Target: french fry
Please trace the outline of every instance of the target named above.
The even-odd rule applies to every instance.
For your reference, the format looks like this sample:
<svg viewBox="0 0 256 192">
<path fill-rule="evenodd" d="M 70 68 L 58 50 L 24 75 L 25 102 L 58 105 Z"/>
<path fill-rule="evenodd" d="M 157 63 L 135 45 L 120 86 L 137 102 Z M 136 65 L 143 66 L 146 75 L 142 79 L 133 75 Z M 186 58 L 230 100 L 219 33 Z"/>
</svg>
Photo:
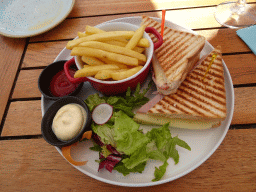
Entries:
<svg viewBox="0 0 256 192">
<path fill-rule="evenodd" d="M 82 56 L 81 59 L 83 62 L 89 65 L 104 65 L 105 63 L 98 59 L 94 57 L 84 56 Z"/>
<path fill-rule="evenodd" d="M 116 53 L 132 57 L 137 58 L 137 59 L 145 62 L 147 60 L 146 56 L 135 51 L 129 49 L 125 47 L 115 46 L 117 45 L 112 45 L 105 43 L 94 41 L 89 41 L 81 43 L 77 46 L 85 47 L 89 47 L 92 48 L 99 49 L 110 52 L 115 53 Z"/>
<path fill-rule="evenodd" d="M 82 32 L 78 32 L 78 36 L 79 38 L 89 36 L 87 34 Z"/>
<path fill-rule="evenodd" d="M 115 39 L 117 37 L 121 37 L 130 38 L 134 35 L 134 31 L 111 31 L 107 32 L 95 34 L 80 38 L 69 41 L 66 46 L 67 49 L 72 49 L 79 44 L 83 42 L 89 41 L 106 40 Z"/>
<path fill-rule="evenodd" d="M 121 69 L 127 69 L 128 67 L 129 66 L 124 64 L 118 63 L 108 63 L 106 64 L 115 65 L 117 66 Z"/>
<path fill-rule="evenodd" d="M 95 34 L 107 32 L 105 31 L 100 29 L 92 26 L 87 25 L 85 31 L 86 29 L 86 34 L 90 35 Z M 116 37 L 115 40 L 117 40 L 121 42 L 127 43 L 128 41 L 126 38 L 122 37 Z"/>
<path fill-rule="evenodd" d="M 148 39 L 144 38 L 141 38 L 137 44 L 138 47 L 141 47 L 146 48 L 150 46 Z M 127 44 L 129 41 L 129 39 L 126 39 L 122 37 L 114 39 L 116 40 Z"/>
<path fill-rule="evenodd" d="M 145 50 L 145 48 L 141 47 L 135 47 L 133 50 L 139 53 L 143 53 Z"/>
<path fill-rule="evenodd" d="M 108 40 L 106 41 L 102 41 L 105 43 L 118 46 L 123 47 L 125 47 L 128 42 L 124 43 L 126 42 L 123 42 L 115 40 Z M 145 49 L 146 48 L 140 47 L 135 46 L 133 50 L 139 53 L 142 53 Z"/>
<path fill-rule="evenodd" d="M 121 69 L 127 69 L 128 67 L 128 65 L 123 64 L 119 62 L 113 61 L 103 58 L 101 60 L 106 64 L 110 64 L 113 65 L 111 64 L 116 65 Z"/>
<path fill-rule="evenodd" d="M 135 74 L 143 68 L 143 66 L 138 66 L 136 67 L 135 67 L 131 69 L 129 69 L 125 71 L 117 72 L 111 74 L 113 75 L 111 75 L 113 80 L 120 80 L 125 79 Z"/>
<path fill-rule="evenodd" d="M 124 71 L 122 69 L 118 70 L 120 69 L 113 70 L 109 69 L 107 70 L 102 70 L 97 73 L 94 77 L 94 78 L 102 80 L 109 79 L 113 78 L 112 77 L 111 75 L 113 75 L 111 74 L 119 71 Z"/>
<path fill-rule="evenodd" d="M 102 33 L 107 32 L 98 28 L 87 25 L 85 31 L 86 29 L 86 34 L 90 34 L 88 35 Z M 149 42 L 146 38 L 142 38 L 142 35 L 140 39 L 139 39 L 138 43 L 137 43 L 139 47 L 143 47 L 145 48 L 150 46 Z M 128 43 L 130 38 L 127 39 L 126 37 L 117 37 L 116 36 L 115 41 L 123 42 L 124 43 Z M 143 29 L 143 28 L 139 30 L 141 30 L 140 33 Z M 145 28 L 144 29 L 145 31 Z M 142 34 L 143 36 L 143 33 Z"/>
<path fill-rule="evenodd" d="M 127 49 L 133 49 L 135 46 L 136 48 L 136 46 L 142 37 L 146 27 L 146 25 L 142 25 L 139 29 L 136 30 L 132 38 L 131 38 L 126 46 Z"/>
<path fill-rule="evenodd" d="M 145 65 L 147 63 L 143 61 L 139 61 L 139 65 Z"/>
<path fill-rule="evenodd" d="M 106 64 L 121 64 L 121 63 L 107 59 L 108 58 L 101 58 L 101 62 L 102 61 Z M 122 65 L 124 65 L 123 63 Z"/>
<path fill-rule="evenodd" d="M 148 39 L 145 38 L 141 38 L 137 45 L 137 46 L 146 48 L 150 46 L 150 44 L 148 40 Z"/>
<path fill-rule="evenodd" d="M 86 25 L 85 29 L 86 33 L 87 34 L 91 35 L 92 34 L 102 33 L 105 32 L 105 31 L 98 28 L 92 26 Z"/>
<path fill-rule="evenodd" d="M 110 60 L 114 61 L 128 65 L 134 66 L 138 66 L 138 59 L 123 55 L 115 53 L 113 53 L 97 49 L 86 47 L 74 47 L 71 52 L 71 56 L 88 56 L 95 57 L 100 59 L 102 58 L 106 58 Z"/>
<path fill-rule="evenodd" d="M 115 65 L 98 65 L 94 66 L 87 66 L 81 69 L 76 71 L 74 75 L 74 78 L 85 77 L 93 76 L 97 74 L 97 72 L 102 71 L 100 70 L 113 69 L 119 69 L 119 67 Z"/>
</svg>

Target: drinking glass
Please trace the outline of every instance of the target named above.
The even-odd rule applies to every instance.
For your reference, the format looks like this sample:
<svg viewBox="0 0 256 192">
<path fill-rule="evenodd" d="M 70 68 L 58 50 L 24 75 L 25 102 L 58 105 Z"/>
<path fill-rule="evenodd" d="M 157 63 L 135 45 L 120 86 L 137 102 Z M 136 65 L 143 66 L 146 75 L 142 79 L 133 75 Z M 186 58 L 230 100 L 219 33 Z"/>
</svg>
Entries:
<svg viewBox="0 0 256 192">
<path fill-rule="evenodd" d="M 216 7 L 215 15 L 215 19 L 222 25 L 232 28 L 237 28 L 244 27 L 256 24 L 256 10 L 253 9 L 250 5 L 246 3 L 246 0 L 239 0 L 235 2 L 224 2 L 220 4 Z"/>
</svg>

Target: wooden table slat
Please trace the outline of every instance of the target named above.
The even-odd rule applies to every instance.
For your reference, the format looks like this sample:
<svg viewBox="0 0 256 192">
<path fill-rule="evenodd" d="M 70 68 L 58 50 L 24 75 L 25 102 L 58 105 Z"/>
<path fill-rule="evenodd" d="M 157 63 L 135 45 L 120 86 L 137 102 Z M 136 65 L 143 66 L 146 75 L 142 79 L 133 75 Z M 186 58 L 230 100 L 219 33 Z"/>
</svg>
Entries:
<svg viewBox="0 0 256 192">
<path fill-rule="evenodd" d="M 36 100 L 34 101 L 22 101 L 12 102 L 10 106 L 2 132 L 1 136 L 13 136 L 32 135 L 36 135 L 41 134 L 41 122 L 42 118 L 41 107 L 41 101 Z"/>
<path fill-rule="evenodd" d="M 27 48 L 26 54 L 23 61 L 22 66 L 22 68 L 39 67 L 44 67 L 48 65 L 53 62 L 58 55 L 65 47 L 68 41 L 62 41 L 58 42 L 53 42 L 35 43 L 29 44 Z"/>
<path fill-rule="evenodd" d="M 12 99 L 29 98 L 37 97 L 41 97 L 41 92 L 39 91 L 38 84 L 38 80 L 40 73 L 44 70 L 42 69 L 39 69 L 35 70 L 22 70 L 19 75 L 14 91 L 12 97 Z"/>
<path fill-rule="evenodd" d="M 26 42 L 25 39 L 13 39 L 6 37 L 0 36 L 0 56 L 1 60 L 0 69 L 0 91 L 1 95 L 0 104 L 0 121 L 2 121 L 2 119 L 11 91 L 12 86 L 14 82 L 19 65 L 25 46 Z"/>
<path fill-rule="evenodd" d="M 196 7 L 209 6 L 214 6 L 219 4 L 223 2 L 223 0 L 209 0 L 205 1 L 201 0 L 195 0 L 191 1 L 185 0 L 133 0 L 103 0 L 99 1 L 83 0 L 76 0 L 74 8 L 68 17 L 76 17 L 96 15 L 115 14 L 134 12 L 150 11 L 166 9 L 176 9 Z M 256 2 L 253 0 L 247 0 L 247 2 Z"/>
</svg>

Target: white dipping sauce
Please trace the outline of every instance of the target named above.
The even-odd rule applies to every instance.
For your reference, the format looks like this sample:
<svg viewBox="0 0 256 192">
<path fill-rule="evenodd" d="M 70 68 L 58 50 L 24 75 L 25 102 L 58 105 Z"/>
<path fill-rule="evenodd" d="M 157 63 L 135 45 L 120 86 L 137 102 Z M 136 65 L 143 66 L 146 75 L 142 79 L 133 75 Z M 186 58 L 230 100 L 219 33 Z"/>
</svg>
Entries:
<svg viewBox="0 0 256 192">
<path fill-rule="evenodd" d="M 84 108 L 77 104 L 67 104 L 60 108 L 57 112 L 53 120 L 52 127 L 52 129 L 57 138 L 61 140 L 66 141 L 71 139 L 78 135 L 81 130 L 82 129 L 87 117 L 87 114 Z"/>
</svg>

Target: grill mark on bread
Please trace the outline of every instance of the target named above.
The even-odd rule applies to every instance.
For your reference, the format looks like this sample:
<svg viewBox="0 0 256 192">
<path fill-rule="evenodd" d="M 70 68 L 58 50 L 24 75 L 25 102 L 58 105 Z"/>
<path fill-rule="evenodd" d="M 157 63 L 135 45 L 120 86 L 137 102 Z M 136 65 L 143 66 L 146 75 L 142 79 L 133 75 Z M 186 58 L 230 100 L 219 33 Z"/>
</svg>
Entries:
<svg viewBox="0 0 256 192">
<path fill-rule="evenodd" d="M 164 70 L 167 76 L 171 75 L 173 72 L 174 71 L 178 69 L 184 63 L 181 61 L 186 61 L 190 59 L 189 57 L 185 57 L 185 55 L 187 55 L 194 49 L 196 49 L 196 47 L 194 47 L 199 45 L 192 46 L 191 44 L 189 45 L 183 45 L 182 50 L 177 50 L 176 54 L 172 57 L 168 57 L 168 59 L 167 59 L 161 63 L 164 66 L 168 66 L 164 68 L 166 69 Z M 166 65 L 166 64 L 170 59 L 171 61 L 171 65 Z"/>
<path fill-rule="evenodd" d="M 222 76 L 222 75 L 224 71 L 219 69 L 215 66 L 211 66 L 211 67 L 208 72 L 210 74 L 218 76 Z M 196 68 L 196 71 L 201 72 L 202 75 L 204 76 L 207 70 L 208 66 L 204 65 L 205 66 L 201 66 Z"/>
<path fill-rule="evenodd" d="M 212 94 L 214 95 L 209 94 L 205 94 L 196 89 L 194 89 L 188 86 L 182 86 L 178 91 L 187 96 L 187 100 L 190 102 L 192 102 L 194 99 L 199 101 L 200 102 L 204 102 L 209 106 L 217 110 L 218 111 L 223 112 L 223 105 L 226 105 L 226 103 L 218 99 L 218 97 L 213 97 L 216 95 Z M 220 105 L 221 105 L 221 107 L 217 106 Z M 209 102 L 212 101 L 214 102 Z M 192 99 L 189 99 L 190 98 Z"/>
<path fill-rule="evenodd" d="M 176 45 L 172 44 L 177 42 L 170 42 L 170 40 L 167 40 L 166 42 L 162 44 L 162 46 L 155 51 L 156 54 L 159 61 L 160 62 L 164 56 L 164 55 L 169 54 L 170 54 L 170 55 L 174 53 L 175 50 L 172 48 Z"/>
<path fill-rule="evenodd" d="M 208 67 L 208 64 L 207 66 L 203 64 L 200 65 L 202 66 L 197 66 L 193 71 L 193 73 L 191 73 L 187 76 L 194 76 L 194 78 L 198 77 L 198 79 L 203 78 L 205 76 L 205 78 L 207 77 L 211 77 L 211 79 L 223 79 L 223 75 L 224 71 L 219 69 L 214 65 L 216 64 L 212 65 L 207 74 L 206 73 Z M 206 77 L 205 75 L 206 74 Z"/>
<path fill-rule="evenodd" d="M 210 93 L 205 91 L 205 92 L 200 89 L 197 88 L 197 89 L 192 86 L 189 83 L 188 85 L 184 84 L 184 85 L 180 87 L 180 91 L 181 90 L 185 92 L 190 92 L 191 95 L 195 95 L 195 93 L 197 93 L 203 97 L 208 98 L 206 99 L 212 100 L 217 103 L 222 105 L 226 105 L 225 98 L 221 97 L 223 96 L 215 93 L 216 92 L 212 92 Z M 187 90 L 188 89 L 190 90 Z"/>
<path fill-rule="evenodd" d="M 198 81 L 198 83 L 204 83 L 205 85 L 209 85 L 210 81 L 214 81 L 215 82 L 216 80 L 220 82 L 224 81 L 223 80 L 223 71 L 221 74 L 217 74 L 213 72 L 207 73 L 209 74 L 205 76 L 206 70 L 207 69 L 197 68 L 195 69 L 188 75 L 186 79 L 189 80 L 190 78 Z M 220 86 L 223 86 L 223 83 L 219 84 L 216 85 Z"/>
<path fill-rule="evenodd" d="M 178 56 L 180 57 L 184 55 L 182 54 L 186 54 L 182 52 L 187 52 L 187 49 L 189 45 L 185 45 L 186 43 L 189 44 L 188 41 L 188 39 L 192 36 L 185 36 L 187 37 L 182 37 L 175 42 L 175 41 L 171 43 L 172 46 L 168 49 L 165 49 L 165 47 L 162 47 L 161 51 L 163 49 L 165 50 L 161 52 L 165 54 L 158 54 L 157 56 L 159 57 L 159 61 L 166 60 L 167 57 L 169 61 L 170 60 L 174 58 L 175 58 L 176 62 L 178 60 L 177 58 Z M 171 55 L 169 52 L 169 50 L 170 48 L 174 48 L 174 54 Z M 174 62 L 173 60 L 172 62 Z"/>
<path fill-rule="evenodd" d="M 182 37 L 178 37 L 180 38 L 175 39 L 177 40 L 171 41 L 172 40 L 168 38 L 162 45 L 162 46 L 160 47 L 155 51 L 157 56 L 158 56 L 160 62 L 161 61 L 161 57 L 164 57 L 164 55 L 169 53 L 170 54 L 175 51 L 173 48 L 174 48 L 175 45 L 176 47 L 177 42 L 181 40 L 179 39 L 182 39 Z M 171 50 L 172 52 L 168 52 Z"/>
<path fill-rule="evenodd" d="M 194 105 L 199 106 L 199 105 L 193 102 L 189 102 L 190 104 L 190 105 L 185 102 L 188 102 L 186 98 L 181 94 L 177 92 L 176 93 L 175 95 L 170 97 L 168 96 L 165 97 L 166 100 L 165 101 L 170 98 L 174 100 L 176 104 L 175 108 L 176 108 L 183 112 L 183 113 L 188 115 L 193 114 L 199 116 L 205 116 L 205 114 L 199 110 L 192 106 Z"/>
<path fill-rule="evenodd" d="M 214 81 L 215 80 L 223 79 L 221 77 L 221 75 L 217 74 L 210 72 L 212 73 L 207 72 L 209 73 L 205 76 L 205 79 L 209 79 L 209 81 L 205 81 L 207 85 L 214 77 Z M 203 80 L 206 70 L 205 71 L 201 71 L 201 73 L 197 70 L 198 71 L 194 71 L 194 73 L 189 76 L 192 77 L 201 81 L 203 81 Z"/>
<path fill-rule="evenodd" d="M 169 108 L 167 106 L 174 104 L 173 102 L 172 103 L 169 103 L 168 102 L 166 103 L 165 99 L 163 99 L 163 100 L 159 101 L 160 104 L 162 104 L 163 109 L 167 110 L 167 111 L 169 111 L 173 113 L 173 112 L 177 112 L 175 110 L 172 110 Z M 167 105 L 166 105 L 167 104 Z"/>
<path fill-rule="evenodd" d="M 225 94 L 225 90 L 223 86 L 219 86 L 211 85 L 209 82 L 205 81 L 203 85 L 201 80 L 189 78 L 190 79 L 184 79 L 186 80 L 182 83 L 185 84 L 187 83 L 193 85 L 203 90 L 210 92 L 211 94 L 215 94 L 215 95 L 224 99 L 226 98 Z"/>
<path fill-rule="evenodd" d="M 187 100 L 187 99 L 184 95 L 183 93 L 179 92 L 177 92 L 177 96 L 178 96 L 184 100 L 188 102 L 187 103 L 183 102 L 185 103 L 187 108 L 189 108 L 193 111 L 196 111 L 199 115 L 203 117 L 206 116 L 206 113 L 210 114 L 207 116 L 216 116 L 216 114 L 212 113 L 214 112 L 205 107 L 206 106 L 200 103 L 201 102 L 196 102 L 193 100 L 189 101 L 191 100 Z"/>
<path fill-rule="evenodd" d="M 223 68 L 222 68 L 218 65 L 222 65 L 222 62 L 217 61 L 219 62 L 217 64 L 217 62 L 213 65 L 210 67 L 209 72 L 214 71 L 214 72 L 222 74 L 224 72 Z M 200 69 L 205 69 L 205 72 L 210 64 L 210 61 L 207 61 L 205 62 L 198 67 Z"/>
<path fill-rule="evenodd" d="M 189 108 L 184 108 L 185 104 L 186 103 L 182 103 L 184 102 L 178 100 L 178 99 L 174 97 L 170 97 L 166 96 L 162 99 L 163 103 L 165 103 L 167 106 L 170 101 L 172 102 L 172 105 L 168 105 L 171 106 L 165 110 L 170 111 L 168 112 L 172 113 L 179 111 L 177 112 L 183 112 L 185 114 L 191 114 L 190 110 L 191 112 L 191 109 Z M 177 111 L 171 109 L 174 107 Z M 174 104 L 175 106 L 175 107 L 173 106 Z M 174 101 L 171 101 L 172 100 Z"/>
<path fill-rule="evenodd" d="M 217 98 L 219 98 L 225 101 L 225 97 L 226 98 L 224 94 L 226 93 L 224 91 L 224 93 L 219 91 L 219 88 L 217 92 L 215 91 L 217 90 L 212 88 L 214 87 L 206 87 L 199 84 L 192 82 L 194 81 L 189 80 L 185 80 L 181 86 L 180 87 L 182 90 L 183 86 L 188 87 L 188 86 L 192 88 L 190 89 L 196 90 L 203 94 L 209 94 L 213 95 Z M 224 104 L 226 103 L 222 101 L 221 101 L 220 102 Z"/>
</svg>

